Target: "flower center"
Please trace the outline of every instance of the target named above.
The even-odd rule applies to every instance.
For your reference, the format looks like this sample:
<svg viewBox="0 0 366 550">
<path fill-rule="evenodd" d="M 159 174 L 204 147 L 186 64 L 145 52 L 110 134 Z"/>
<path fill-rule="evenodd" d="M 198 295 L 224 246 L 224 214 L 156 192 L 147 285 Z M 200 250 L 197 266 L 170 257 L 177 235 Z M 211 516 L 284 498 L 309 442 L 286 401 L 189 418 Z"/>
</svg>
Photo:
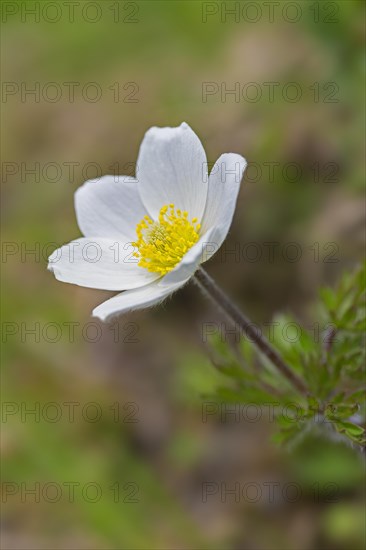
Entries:
<svg viewBox="0 0 366 550">
<path fill-rule="evenodd" d="M 140 259 L 138 265 L 147 269 L 151 272 L 155 272 L 164 275 L 173 269 L 181 260 L 186 253 L 199 239 L 199 235 L 200 225 L 197 218 L 188 219 L 188 212 L 175 209 L 174 204 L 162 206 L 159 214 L 158 221 L 153 221 L 147 214 L 136 226 L 137 241 L 131 244 L 139 250 L 134 252 L 134 256 Z"/>
</svg>

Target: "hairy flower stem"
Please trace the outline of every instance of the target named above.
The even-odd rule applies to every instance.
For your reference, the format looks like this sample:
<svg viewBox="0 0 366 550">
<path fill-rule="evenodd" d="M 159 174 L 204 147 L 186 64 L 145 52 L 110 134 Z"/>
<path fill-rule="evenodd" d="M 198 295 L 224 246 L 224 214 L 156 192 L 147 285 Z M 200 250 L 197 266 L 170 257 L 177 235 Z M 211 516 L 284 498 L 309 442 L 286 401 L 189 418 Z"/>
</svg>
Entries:
<svg viewBox="0 0 366 550">
<path fill-rule="evenodd" d="M 302 395 L 306 396 L 308 391 L 304 383 L 290 368 L 284 361 L 276 350 L 270 344 L 267 339 L 260 334 L 249 320 L 228 297 L 208 274 L 201 267 L 195 272 L 194 279 L 198 285 L 212 300 L 223 312 L 234 325 L 239 326 L 256 345 L 263 354 L 276 366 L 279 371 Z"/>
</svg>

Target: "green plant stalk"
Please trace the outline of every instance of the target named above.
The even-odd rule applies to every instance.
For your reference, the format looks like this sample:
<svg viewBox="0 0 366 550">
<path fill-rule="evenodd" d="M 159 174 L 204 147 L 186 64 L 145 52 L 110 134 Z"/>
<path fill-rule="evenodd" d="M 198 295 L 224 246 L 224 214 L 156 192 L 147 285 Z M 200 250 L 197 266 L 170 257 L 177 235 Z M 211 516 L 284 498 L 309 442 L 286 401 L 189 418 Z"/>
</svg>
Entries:
<svg viewBox="0 0 366 550">
<path fill-rule="evenodd" d="M 266 338 L 257 332 L 253 325 L 250 321 L 229 298 L 201 266 L 196 272 L 194 276 L 195 281 L 204 293 L 208 295 L 211 299 L 222 311 L 233 324 L 241 328 L 258 348 L 272 363 L 300 394 L 307 396 L 309 392 L 303 380 L 296 375 L 292 370 L 284 361 L 275 348 L 273 348 Z"/>
</svg>

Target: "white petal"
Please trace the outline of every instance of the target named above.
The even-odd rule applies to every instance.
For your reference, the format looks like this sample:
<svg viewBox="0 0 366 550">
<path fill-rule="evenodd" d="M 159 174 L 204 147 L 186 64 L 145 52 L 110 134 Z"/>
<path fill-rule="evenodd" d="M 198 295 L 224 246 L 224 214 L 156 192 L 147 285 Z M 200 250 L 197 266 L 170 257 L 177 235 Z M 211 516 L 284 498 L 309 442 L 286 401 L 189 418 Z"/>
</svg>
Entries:
<svg viewBox="0 0 366 550">
<path fill-rule="evenodd" d="M 137 183 L 135 179 L 128 176 L 105 176 L 99 179 L 91 180 L 84 183 L 75 193 L 75 206 L 78 223 L 81 231 L 86 237 L 97 237 L 121 239 L 126 242 L 136 240 L 136 225 L 147 213 L 139 196 Z"/>
<path fill-rule="evenodd" d="M 109 239 L 95 239 L 80 238 L 58 249 L 50 256 L 48 269 L 53 272 L 56 278 L 61 281 L 91 288 L 110 290 L 119 290 L 132 289 L 147 285 L 159 277 L 158 274 L 151 273 L 137 265 L 136 259 L 132 255 L 134 249 L 131 244 Z"/>
<path fill-rule="evenodd" d="M 137 165 L 137 175 L 140 196 L 145 206 L 152 217 L 156 219 L 162 206 L 173 203 L 177 209 L 188 212 L 190 218 L 196 217 L 202 219 L 207 197 L 208 178 L 207 171 L 207 161 L 204 149 L 199 139 L 189 126 L 184 123 L 176 128 L 161 128 L 153 127 L 146 133 L 141 145 Z"/>
<path fill-rule="evenodd" d="M 131 310 L 147 308 L 161 303 L 165 298 L 177 290 L 188 281 L 184 281 L 178 284 L 163 287 L 159 287 L 156 282 L 138 289 L 124 292 L 110 299 L 98 306 L 93 311 L 93 316 L 97 317 L 103 321 L 110 320 L 110 318 L 127 312 Z"/>
<path fill-rule="evenodd" d="M 211 228 L 215 227 L 215 232 L 212 236 L 212 240 L 216 246 L 216 251 L 220 247 L 228 232 L 231 224 L 242 177 L 247 164 L 246 160 L 242 156 L 232 153 L 228 153 L 221 156 L 216 162 L 209 176 L 208 194 L 205 212 L 203 217 L 202 226 L 202 232 L 208 231 Z"/>
<path fill-rule="evenodd" d="M 203 235 L 199 240 L 185 255 L 178 265 L 158 282 L 159 286 L 163 287 L 167 285 L 175 284 L 188 279 L 194 274 L 200 264 L 208 259 L 216 251 L 218 247 L 213 241 L 215 232 L 215 228 L 212 228 Z"/>
</svg>

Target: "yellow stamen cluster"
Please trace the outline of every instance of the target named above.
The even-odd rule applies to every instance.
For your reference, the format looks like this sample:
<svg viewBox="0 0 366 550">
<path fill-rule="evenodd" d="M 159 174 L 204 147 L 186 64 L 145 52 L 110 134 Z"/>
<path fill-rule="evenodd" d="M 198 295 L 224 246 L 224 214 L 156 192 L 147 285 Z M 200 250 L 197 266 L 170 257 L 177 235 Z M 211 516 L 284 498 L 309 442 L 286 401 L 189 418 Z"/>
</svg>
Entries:
<svg viewBox="0 0 366 550">
<path fill-rule="evenodd" d="M 179 210 L 175 210 L 174 204 L 162 206 L 159 214 L 158 221 L 153 221 L 149 216 L 145 216 L 137 225 L 136 229 L 137 237 L 137 241 L 132 244 L 139 250 L 134 252 L 134 256 L 140 260 L 138 265 L 147 269 L 151 272 L 155 272 L 164 275 L 170 271 L 178 264 L 189 249 L 198 241 L 200 226 L 197 219 L 188 220 L 188 212 Z"/>
</svg>

